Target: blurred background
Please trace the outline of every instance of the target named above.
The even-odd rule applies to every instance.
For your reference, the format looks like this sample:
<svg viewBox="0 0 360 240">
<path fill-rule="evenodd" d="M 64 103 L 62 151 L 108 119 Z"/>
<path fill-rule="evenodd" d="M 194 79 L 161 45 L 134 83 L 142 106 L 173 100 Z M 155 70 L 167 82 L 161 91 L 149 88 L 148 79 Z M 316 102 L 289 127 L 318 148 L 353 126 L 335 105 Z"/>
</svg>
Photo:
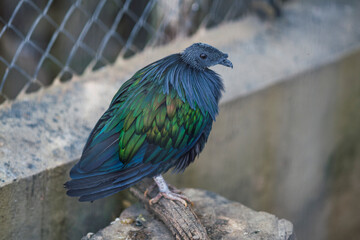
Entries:
<svg viewBox="0 0 360 240">
<path fill-rule="evenodd" d="M 32 93 L 45 86 L 50 86 L 57 77 L 62 82 L 69 81 L 74 74 L 82 75 L 87 67 L 95 70 L 112 63 L 119 57 L 128 58 L 147 47 L 152 47 L 167 43 L 176 38 L 192 35 L 201 27 L 207 28 L 214 27 L 223 22 L 237 19 L 254 8 L 261 17 L 271 17 L 279 15 L 282 0 L 258 1 L 245 0 L 241 1 L 217 1 L 211 0 L 199 1 L 177 0 L 141 0 L 133 1 L 113 0 L 105 1 L 91 0 L 87 1 L 61 0 L 49 0 L 19 1 L 5 0 L 0 2 L 0 52 L 0 74 L 1 78 L 0 93 L 0 102 L 10 99 L 15 99 L 20 92 Z"/>
<path fill-rule="evenodd" d="M 215 192 L 259 211 L 266 211 L 293 222 L 298 239 L 360 239 L 360 96 L 360 3 L 355 0 L 305 0 L 301 1 L 267 0 L 1 0 L 0 6 L 0 230 L 5 239 L 78 239 L 89 231 L 95 232 L 105 226 L 133 201 L 126 191 L 94 203 L 81 203 L 66 197 L 62 185 L 68 178 L 69 169 L 79 156 L 90 130 L 107 106 L 118 87 L 139 68 L 170 53 L 177 52 L 196 41 L 207 42 L 228 53 L 235 69 L 229 73 L 217 68 L 225 80 L 226 93 L 221 103 L 220 112 L 204 152 L 183 174 L 166 176 L 175 186 L 201 188 Z"/>
</svg>

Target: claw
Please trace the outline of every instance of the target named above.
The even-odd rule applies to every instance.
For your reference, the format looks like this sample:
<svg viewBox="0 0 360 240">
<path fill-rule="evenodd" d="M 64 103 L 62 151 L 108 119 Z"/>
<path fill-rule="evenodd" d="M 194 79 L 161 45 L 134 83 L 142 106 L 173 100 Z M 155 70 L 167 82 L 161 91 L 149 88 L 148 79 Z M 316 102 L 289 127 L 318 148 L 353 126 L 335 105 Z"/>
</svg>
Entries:
<svg viewBox="0 0 360 240">
<path fill-rule="evenodd" d="M 157 183 L 155 183 L 151 185 L 145 190 L 144 195 L 144 197 L 147 197 L 148 194 L 152 192 L 157 185 L 155 184 Z"/>
<path fill-rule="evenodd" d="M 189 202 L 193 207 L 193 203 L 190 200 L 190 199 L 183 195 L 182 195 L 175 193 L 168 191 L 170 192 L 160 192 L 153 198 L 149 200 L 149 204 L 152 205 L 156 203 L 163 197 L 170 200 L 174 201 L 178 201 L 180 202 L 186 207 L 188 206 L 187 202 Z"/>
<path fill-rule="evenodd" d="M 153 185 L 149 187 L 149 188 L 145 190 L 144 194 L 145 198 L 149 192 L 150 193 L 156 185 L 159 187 L 159 193 L 153 198 L 149 200 L 149 205 L 154 205 L 152 204 L 156 203 L 163 197 L 173 201 L 177 201 L 181 202 L 186 208 L 188 206 L 187 202 L 191 203 L 192 207 L 194 205 L 193 204 L 190 200 L 190 199 L 185 196 L 181 194 L 180 195 L 181 191 L 172 186 L 168 185 L 167 185 L 165 181 L 161 175 L 158 175 L 153 178 L 156 184 L 155 186 Z M 171 192 L 169 188 L 169 186 L 172 190 Z"/>
</svg>

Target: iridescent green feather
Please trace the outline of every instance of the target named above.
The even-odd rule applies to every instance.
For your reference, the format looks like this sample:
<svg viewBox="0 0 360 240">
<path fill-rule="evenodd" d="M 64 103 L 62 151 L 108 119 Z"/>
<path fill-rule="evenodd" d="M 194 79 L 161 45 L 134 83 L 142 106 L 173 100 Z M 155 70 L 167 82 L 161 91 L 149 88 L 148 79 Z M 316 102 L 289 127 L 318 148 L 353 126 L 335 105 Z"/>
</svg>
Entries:
<svg viewBox="0 0 360 240">
<path fill-rule="evenodd" d="M 164 159 L 170 160 L 165 155 L 173 157 L 176 153 L 184 151 L 188 145 L 194 142 L 199 136 L 200 132 L 211 119 L 208 115 L 204 116 L 198 107 L 194 109 L 185 101 L 181 100 L 176 91 L 172 89 L 168 94 L 164 94 L 160 85 L 152 84 L 150 88 L 146 83 L 148 79 L 140 81 L 143 73 L 138 71 L 133 77 L 122 86 L 112 101 L 111 109 L 113 108 L 111 120 L 107 122 L 102 131 L 111 133 L 115 128 L 119 130 L 119 158 L 124 164 L 129 163 L 139 150 L 145 143 L 160 147 L 150 154 L 142 161 L 160 161 Z"/>
</svg>

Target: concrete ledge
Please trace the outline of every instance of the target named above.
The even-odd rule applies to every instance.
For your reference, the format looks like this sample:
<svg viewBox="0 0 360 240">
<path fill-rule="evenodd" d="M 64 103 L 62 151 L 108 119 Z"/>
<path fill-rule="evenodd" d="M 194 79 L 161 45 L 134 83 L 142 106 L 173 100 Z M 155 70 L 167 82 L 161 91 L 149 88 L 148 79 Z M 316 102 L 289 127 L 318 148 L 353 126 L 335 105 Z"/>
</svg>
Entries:
<svg viewBox="0 0 360 240">
<path fill-rule="evenodd" d="M 209 31 L 201 31 L 191 39 L 182 39 L 161 48 L 150 49 L 126 61 L 121 59 L 113 67 L 108 67 L 94 73 L 89 72 L 69 83 L 63 84 L 57 84 L 37 94 L 20 96 L 18 101 L 1 106 L 0 117 L 0 166 L 0 186 L 4 186 L 19 178 L 31 176 L 44 170 L 72 161 L 77 158 L 80 154 L 89 132 L 108 105 L 113 95 L 125 80 L 129 78 L 135 71 L 153 61 L 172 53 L 181 51 L 192 43 L 200 41 L 209 43 L 228 53 L 234 65 L 234 71 L 229 71 L 221 67 L 214 68 L 225 80 L 226 92 L 223 98 L 222 103 L 250 94 L 282 81 L 291 80 L 291 77 L 334 61 L 360 48 L 360 29 L 357 25 L 360 21 L 360 16 L 357 11 L 360 7 L 360 2 L 352 0 L 348 0 L 338 3 L 318 4 L 322 1 L 289 4 L 284 10 L 284 17 L 278 21 L 264 24 L 252 16 L 242 21 L 226 24 Z"/>
</svg>

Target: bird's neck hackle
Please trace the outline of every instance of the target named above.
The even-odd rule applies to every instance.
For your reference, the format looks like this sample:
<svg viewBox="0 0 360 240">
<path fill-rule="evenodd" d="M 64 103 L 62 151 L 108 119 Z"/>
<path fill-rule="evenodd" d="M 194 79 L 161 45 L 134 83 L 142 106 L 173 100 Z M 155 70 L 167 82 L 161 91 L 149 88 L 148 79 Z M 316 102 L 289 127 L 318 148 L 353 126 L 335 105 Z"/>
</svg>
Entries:
<svg viewBox="0 0 360 240">
<path fill-rule="evenodd" d="M 154 63 L 142 69 L 143 81 L 154 81 L 161 85 L 162 85 L 163 93 L 168 94 L 174 89 L 182 100 L 183 101 L 187 101 L 193 110 L 198 107 L 204 114 L 210 114 L 210 115 L 214 121 L 218 111 L 218 103 L 224 89 L 222 80 L 218 74 L 208 68 L 200 70 L 191 66 L 186 62 L 181 54 L 173 54 Z"/>
</svg>

